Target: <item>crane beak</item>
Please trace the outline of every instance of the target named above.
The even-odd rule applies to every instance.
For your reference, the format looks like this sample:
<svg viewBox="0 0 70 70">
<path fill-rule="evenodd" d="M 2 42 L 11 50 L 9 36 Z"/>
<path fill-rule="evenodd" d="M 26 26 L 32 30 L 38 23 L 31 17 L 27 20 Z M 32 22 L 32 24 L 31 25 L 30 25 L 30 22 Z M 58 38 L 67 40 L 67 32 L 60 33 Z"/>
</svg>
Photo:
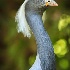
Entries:
<svg viewBox="0 0 70 70">
<path fill-rule="evenodd" d="M 58 6 L 58 4 L 54 1 L 50 2 L 46 2 L 45 5 L 48 6 Z"/>
</svg>

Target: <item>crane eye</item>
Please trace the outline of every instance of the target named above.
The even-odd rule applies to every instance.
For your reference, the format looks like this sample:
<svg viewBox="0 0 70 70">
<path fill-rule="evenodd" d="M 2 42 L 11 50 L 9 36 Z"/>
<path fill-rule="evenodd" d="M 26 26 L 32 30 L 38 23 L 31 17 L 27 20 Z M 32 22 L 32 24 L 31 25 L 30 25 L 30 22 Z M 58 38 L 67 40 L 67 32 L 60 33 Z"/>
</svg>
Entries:
<svg viewBox="0 0 70 70">
<path fill-rule="evenodd" d="M 50 0 L 47 1 L 50 2 Z"/>
</svg>

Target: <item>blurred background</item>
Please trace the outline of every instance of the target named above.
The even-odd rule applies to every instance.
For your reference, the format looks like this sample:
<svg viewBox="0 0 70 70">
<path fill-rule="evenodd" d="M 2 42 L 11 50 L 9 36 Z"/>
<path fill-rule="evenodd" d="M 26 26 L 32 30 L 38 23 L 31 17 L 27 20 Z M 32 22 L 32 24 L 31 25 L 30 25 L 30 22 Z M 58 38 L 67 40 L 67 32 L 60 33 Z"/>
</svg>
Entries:
<svg viewBox="0 0 70 70">
<path fill-rule="evenodd" d="M 17 29 L 17 23 L 15 21 L 15 17 L 16 13 L 20 6 L 23 2 L 25 0 L 0 0 L 0 70 L 28 70 L 30 68 L 34 61 L 36 56 L 36 44 L 34 36 L 32 35 L 33 36 L 29 39 L 22 34 L 23 33 L 18 33 L 16 27 Z M 56 2 L 60 5 L 57 7 L 48 7 L 46 11 L 45 12 L 45 16 L 43 18 L 45 25 L 44 23 L 45 28 L 47 31 L 50 37 L 53 44 L 54 51 L 56 59 L 56 69 L 59 70 L 70 70 L 70 0 L 56 0 Z"/>
</svg>

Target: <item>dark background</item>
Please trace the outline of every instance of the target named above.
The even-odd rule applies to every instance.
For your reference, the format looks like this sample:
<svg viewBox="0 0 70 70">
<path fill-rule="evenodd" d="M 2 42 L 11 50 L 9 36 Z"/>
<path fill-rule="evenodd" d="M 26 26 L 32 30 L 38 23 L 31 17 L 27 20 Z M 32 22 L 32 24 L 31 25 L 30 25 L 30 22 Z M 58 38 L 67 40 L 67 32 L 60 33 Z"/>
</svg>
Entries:
<svg viewBox="0 0 70 70">
<path fill-rule="evenodd" d="M 28 70 L 31 66 L 33 63 L 35 59 L 36 53 L 36 45 L 35 40 L 33 34 L 32 36 L 29 40 L 26 36 L 25 38 L 22 33 L 18 33 L 16 27 L 17 27 L 17 23 L 15 23 L 15 17 L 16 13 L 20 6 L 22 4 L 24 0 L 0 0 L 0 70 Z M 56 66 L 57 70 L 70 70 L 70 0 L 56 0 L 56 2 L 60 5 L 57 7 L 48 7 L 47 11 L 46 9 L 44 24 L 45 23 L 44 25 L 52 41 L 53 45 L 56 58 Z"/>
</svg>

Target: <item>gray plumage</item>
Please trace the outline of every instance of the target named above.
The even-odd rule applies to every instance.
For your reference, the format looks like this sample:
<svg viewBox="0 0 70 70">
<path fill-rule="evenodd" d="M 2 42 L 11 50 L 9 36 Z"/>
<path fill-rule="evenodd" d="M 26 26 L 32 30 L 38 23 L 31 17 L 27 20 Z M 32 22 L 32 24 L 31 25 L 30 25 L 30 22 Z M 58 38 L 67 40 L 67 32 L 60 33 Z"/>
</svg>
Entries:
<svg viewBox="0 0 70 70">
<path fill-rule="evenodd" d="M 17 23 L 18 21 L 18 32 L 22 32 L 24 35 L 25 36 L 29 37 L 30 38 L 31 37 L 30 30 L 31 29 L 35 37 L 36 42 L 37 46 L 37 54 L 36 59 L 33 65 L 29 70 L 56 70 L 55 61 L 55 57 L 52 45 L 50 38 L 48 34 L 44 28 L 42 18 L 43 13 L 47 8 L 48 4 L 50 6 L 58 6 L 58 4 L 53 0 L 25 0 L 23 4 L 21 6 L 18 12 L 17 13 L 16 18 L 15 16 Z"/>
<path fill-rule="evenodd" d="M 47 32 L 45 31 L 42 20 L 42 15 L 45 9 L 45 7 L 39 7 L 41 6 L 37 4 L 39 2 L 37 2 L 36 5 L 33 0 L 30 0 L 26 5 L 25 9 L 26 15 L 25 13 L 27 21 L 34 34 L 36 40 L 37 46 L 37 52 L 39 55 L 39 57 L 41 61 L 41 66 L 42 70 L 55 70 L 55 58 L 53 50 L 52 44 L 49 37 Z M 35 6 L 33 5 L 35 4 Z"/>
</svg>

